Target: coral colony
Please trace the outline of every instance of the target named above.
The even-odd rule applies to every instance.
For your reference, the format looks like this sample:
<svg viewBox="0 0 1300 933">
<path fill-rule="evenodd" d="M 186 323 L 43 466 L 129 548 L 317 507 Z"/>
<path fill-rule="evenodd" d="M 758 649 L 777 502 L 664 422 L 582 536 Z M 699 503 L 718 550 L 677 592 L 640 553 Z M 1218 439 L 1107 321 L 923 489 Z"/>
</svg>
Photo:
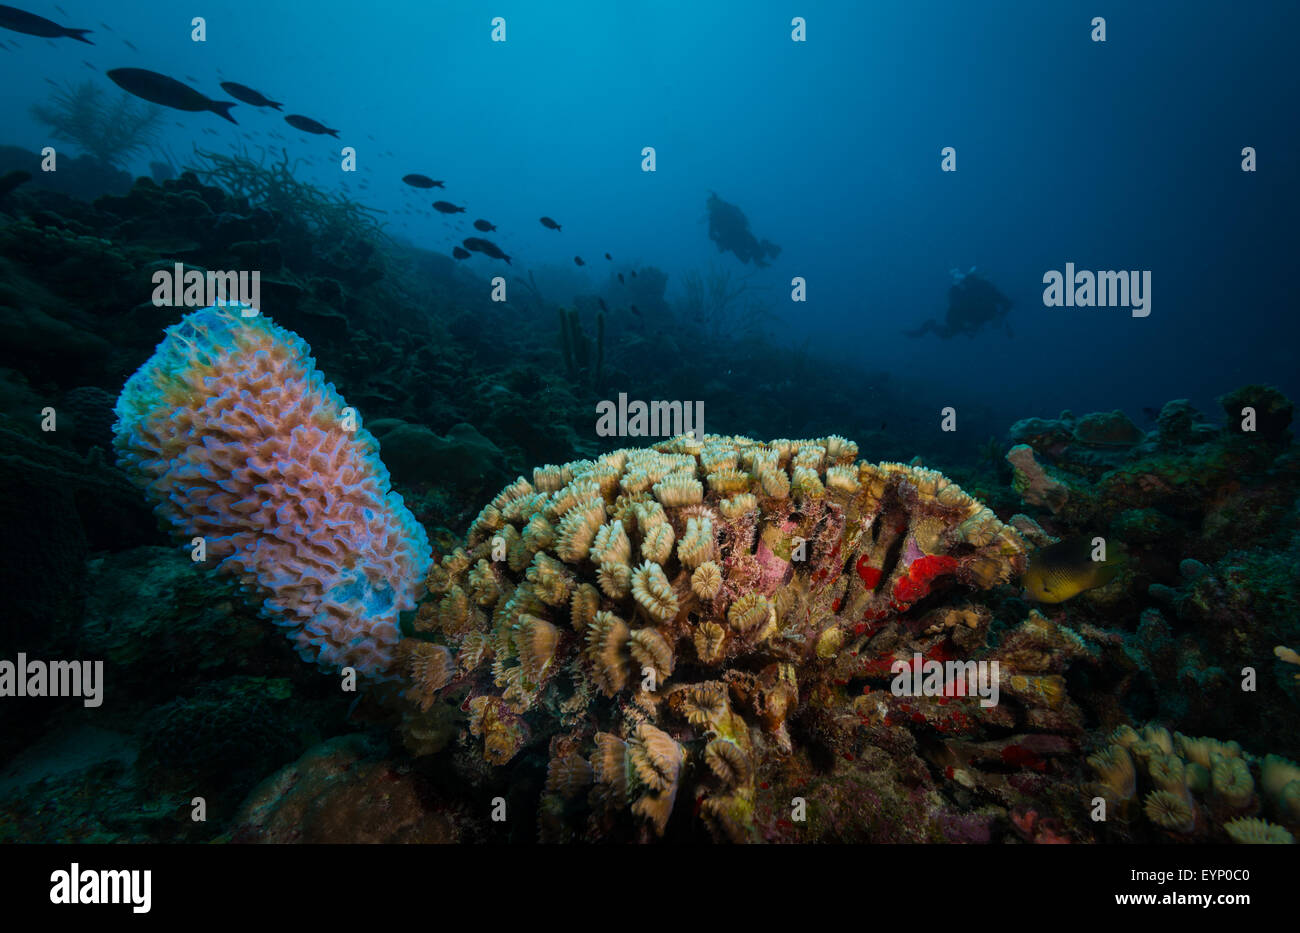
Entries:
<svg viewBox="0 0 1300 933">
<path fill-rule="evenodd" d="M 898 644 L 932 651 L 939 639 L 902 632 L 896 620 L 941 585 L 986 588 L 1009 580 L 1023 565 L 1025 546 L 1016 532 L 939 474 L 898 464 L 856 462 L 857 446 L 843 438 L 763 443 L 740 437 L 683 437 L 651 448 L 615 451 L 592 461 L 540 468 L 504 489 L 480 514 L 469 530 L 467 546 L 445 557 L 428 579 L 437 603 L 424 603 L 414 626 L 420 634 L 401 643 L 412 719 L 429 710 L 441 689 L 461 680 L 469 685 L 470 728 L 489 763 L 506 764 L 531 740 L 525 714 L 541 709 L 572 724 L 553 739 L 541 820 L 543 838 L 562 839 L 602 825 L 626 810 L 661 835 L 687 772 L 702 778 L 694 793 L 699 815 L 719 839 L 748 840 L 771 814 L 755 807 L 761 760 L 791 752 L 790 718 L 802 701 L 833 707 L 834 687 L 864 676 L 868 658 L 857 650 L 873 635 L 890 627 Z M 1060 688 L 1028 663 L 1007 681 L 1007 688 L 1041 705 Z M 573 712 L 616 698 L 620 711 L 596 730 Z M 946 631 L 955 610 L 942 606 L 916 620 L 920 630 Z M 865 719 L 882 713 L 868 704 L 859 711 Z M 505 560 L 493 560 L 493 548 L 503 548 Z"/>
<path fill-rule="evenodd" d="M 849 839 L 989 840 L 992 811 L 963 807 L 962 796 L 1001 801 L 1025 842 L 1067 841 L 1061 819 L 1039 814 L 1075 810 L 1079 786 L 1127 826 L 1140 821 L 1182 837 L 1285 842 L 1300 815 L 1300 766 L 1278 756 L 1255 757 L 1234 742 L 1190 737 L 1158 725 L 1120 726 L 1085 758 L 1090 771 L 1070 779 L 1068 763 L 1086 753 L 1082 711 L 1067 691 L 1066 672 L 1097 666 L 1113 637 L 1089 627 L 1075 632 L 1036 610 L 994 635 L 993 613 L 977 594 L 1022 579 L 1049 603 L 1109 584 L 1124 564 L 1112 560 L 1103 575 L 1023 514 L 1006 523 L 942 474 L 913 465 L 859 461 L 857 444 L 836 435 L 800 441 L 692 434 L 532 471 L 503 488 L 435 564 L 426 534 L 390 487 L 376 442 L 318 371 L 303 340 L 243 305 L 203 308 L 176 324 L 118 398 L 115 444 L 122 464 L 172 529 L 241 586 L 290 637 L 304 659 L 396 686 L 386 694 L 407 751 L 418 759 L 457 745 L 490 769 L 541 755 L 547 772 L 535 802 L 538 837 L 548 841 L 664 837 L 674 813 L 721 841 L 799 840 L 791 812 L 849 826 Z M 1212 437 L 1172 403 L 1153 442 L 1120 413 L 1023 421 L 1013 428 L 1014 487 L 1025 501 L 1057 513 L 1122 507 L 1133 495 L 1120 468 L 1091 491 L 1071 471 L 1073 465 Z M 839 758 L 842 769 L 814 768 L 803 743 L 810 734 Z M 1280 397 L 1247 390 L 1267 412 L 1287 405 Z M 1251 452 L 1229 446 L 1229 457 L 1266 458 L 1269 442 Z"/>
</svg>

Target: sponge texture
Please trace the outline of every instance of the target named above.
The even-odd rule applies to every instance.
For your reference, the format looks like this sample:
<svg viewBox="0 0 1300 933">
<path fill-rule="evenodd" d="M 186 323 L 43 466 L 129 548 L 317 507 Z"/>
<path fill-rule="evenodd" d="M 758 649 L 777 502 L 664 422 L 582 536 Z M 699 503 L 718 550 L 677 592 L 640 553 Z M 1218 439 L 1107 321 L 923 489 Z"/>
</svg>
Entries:
<svg viewBox="0 0 1300 933">
<path fill-rule="evenodd" d="M 116 405 L 115 446 L 121 466 L 151 497 L 157 514 L 181 536 L 203 536 L 208 560 L 237 577 L 245 590 L 260 600 L 265 614 L 287 630 L 301 656 L 330 670 L 348 665 L 369 678 L 387 678 L 399 636 L 398 613 L 415 608 L 416 587 L 432 563 L 426 533 L 393 490 L 375 438 L 358 424 L 331 383 L 324 382 L 303 339 L 258 314 L 245 318 L 239 305 L 198 309 L 169 329 L 153 355 L 127 382 Z"/>
</svg>

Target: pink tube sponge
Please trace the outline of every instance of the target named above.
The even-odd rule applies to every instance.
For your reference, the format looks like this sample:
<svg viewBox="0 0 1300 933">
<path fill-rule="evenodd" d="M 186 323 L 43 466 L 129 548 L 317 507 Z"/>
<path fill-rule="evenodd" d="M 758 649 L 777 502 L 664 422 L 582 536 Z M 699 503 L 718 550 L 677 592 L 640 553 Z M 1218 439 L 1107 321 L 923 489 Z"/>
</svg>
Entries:
<svg viewBox="0 0 1300 933">
<path fill-rule="evenodd" d="M 116 405 L 115 445 L 120 464 L 155 503 L 155 512 L 180 535 L 204 537 L 207 557 L 262 601 L 263 612 L 286 629 L 301 656 L 328 669 L 348 666 L 371 678 L 386 678 L 399 636 L 398 613 L 415 608 L 417 587 L 432 563 L 427 535 L 391 487 L 375 438 L 345 412 L 345 402 L 316 369 L 306 342 L 260 315 L 244 318 L 238 305 L 197 310 L 169 329 L 153 355 L 127 382 Z"/>
</svg>

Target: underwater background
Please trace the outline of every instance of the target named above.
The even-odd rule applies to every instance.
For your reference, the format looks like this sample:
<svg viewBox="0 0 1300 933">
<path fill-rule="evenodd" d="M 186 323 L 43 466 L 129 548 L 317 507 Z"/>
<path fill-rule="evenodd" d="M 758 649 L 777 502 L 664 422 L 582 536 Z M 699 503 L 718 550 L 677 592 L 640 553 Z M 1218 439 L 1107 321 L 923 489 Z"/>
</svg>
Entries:
<svg viewBox="0 0 1300 933">
<path fill-rule="evenodd" d="M 1176 843 L 1290 841 L 1300 827 L 1298 582 L 1300 465 L 1291 431 L 1298 333 L 1293 224 L 1299 204 L 1295 3 L 1150 3 L 1111 12 L 1072 2 L 530 4 L 213 3 L 192 14 L 166 4 L 31 3 L 23 9 L 82 41 L 0 7 L 0 322 L 0 573 L 9 610 L 0 626 L 0 658 L 102 659 L 104 700 L 9 695 L 0 664 L 0 840 L 31 841 L 736 841 Z M 962 693 L 904 697 L 889 687 L 896 661 L 1000 663 L 1002 701 L 989 707 Z M 1047 276 L 1075 269 L 1132 271 L 1145 307 L 1048 307 Z M 175 269 L 258 273 L 256 318 L 157 293 Z M 599 415 L 622 397 L 702 412 L 702 440 L 608 432 Z"/>
</svg>

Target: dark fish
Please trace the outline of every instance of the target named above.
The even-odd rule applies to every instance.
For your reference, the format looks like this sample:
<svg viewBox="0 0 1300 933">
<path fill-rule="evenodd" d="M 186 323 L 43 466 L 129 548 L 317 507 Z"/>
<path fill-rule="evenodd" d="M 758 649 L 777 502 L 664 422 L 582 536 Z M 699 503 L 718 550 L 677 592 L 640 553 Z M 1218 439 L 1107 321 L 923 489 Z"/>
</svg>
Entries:
<svg viewBox="0 0 1300 933">
<path fill-rule="evenodd" d="M 310 118 L 292 113 L 284 118 L 288 124 L 302 131 L 318 135 L 328 134 L 338 138 L 338 130 L 326 127 L 322 124 Z"/>
<path fill-rule="evenodd" d="M 497 230 L 496 226 L 485 220 L 481 219 L 474 220 L 473 226 L 477 229 L 483 232 L 489 232 Z"/>
<path fill-rule="evenodd" d="M 1152 407 L 1143 407 L 1142 411 L 1146 419 L 1150 422 L 1156 422 L 1159 415 L 1159 411 Z"/>
<path fill-rule="evenodd" d="M 635 305 L 630 305 L 629 309 L 632 314 L 640 318 L 641 313 Z"/>
<path fill-rule="evenodd" d="M 28 35 L 49 38 L 69 37 L 90 44 L 95 44 L 83 36 L 92 30 L 75 29 L 62 26 L 42 17 L 10 6 L 0 5 L 0 27 Z"/>
<path fill-rule="evenodd" d="M 621 272 L 617 274 L 618 281 L 619 279 L 620 284 L 625 284 L 624 274 Z"/>
<path fill-rule="evenodd" d="M 433 202 L 432 206 L 441 213 L 448 214 L 461 213 L 465 212 L 466 208 L 457 206 L 447 201 L 439 201 Z"/>
<path fill-rule="evenodd" d="M 443 183 L 421 174 L 409 174 L 402 177 L 402 181 L 407 184 L 413 187 L 425 189 L 436 187 L 443 187 Z"/>
<path fill-rule="evenodd" d="M 579 256 L 575 256 L 574 259 L 576 265 L 580 267 L 585 265 L 584 260 Z"/>
<path fill-rule="evenodd" d="M 637 276 L 637 272 L 634 270 L 631 271 L 631 276 L 634 278 L 638 277 Z"/>
<path fill-rule="evenodd" d="M 606 252 L 604 256 L 607 260 L 612 261 L 612 257 L 611 257 L 610 253 Z"/>
<path fill-rule="evenodd" d="M 453 250 L 453 256 L 460 261 L 470 257 L 471 253 L 467 250 L 457 245 Z"/>
<path fill-rule="evenodd" d="M 132 43 L 128 40 L 124 39 L 123 41 L 125 45 L 134 51 L 139 52 L 138 48 Z"/>
<path fill-rule="evenodd" d="M 83 60 L 83 65 L 93 70 L 99 70 L 95 65 L 86 60 Z"/>
<path fill-rule="evenodd" d="M 1027 568 L 1021 580 L 1026 597 L 1044 603 L 1061 603 L 1087 590 L 1110 583 L 1122 568 L 1122 560 L 1108 552 L 1106 561 L 1092 560 L 1092 538 L 1085 536 L 1066 539 L 1035 551 L 1030 555 Z"/>
<path fill-rule="evenodd" d="M 18 187 L 30 180 L 32 176 L 29 172 L 21 170 L 14 170 L 0 177 L 0 199 L 2 199 Z"/>
<path fill-rule="evenodd" d="M 602 298 L 598 297 L 598 304 L 602 311 L 608 311 L 606 304 Z"/>
<path fill-rule="evenodd" d="M 100 24 L 103 29 L 110 32 L 114 31 L 106 24 L 102 22 Z"/>
<path fill-rule="evenodd" d="M 235 103 L 211 100 L 193 88 L 167 76 L 144 69 L 132 68 L 118 68 L 106 72 L 107 76 L 125 90 L 134 95 L 150 102 L 189 112 L 211 111 L 234 123 L 238 124 L 228 113 Z"/>
<path fill-rule="evenodd" d="M 220 87 L 233 97 L 245 103 L 260 107 L 270 107 L 276 110 L 282 110 L 282 104 L 269 99 L 256 90 L 235 82 L 221 82 Z"/>
<path fill-rule="evenodd" d="M 511 258 L 493 243 L 485 239 L 475 237 L 466 239 L 463 242 L 465 247 L 471 251 L 480 252 L 497 259 L 502 259 L 511 265 Z"/>
<path fill-rule="evenodd" d="M 562 230 L 561 226 L 555 220 L 545 216 L 540 218 L 540 223 L 545 227 L 558 231 Z"/>
</svg>

